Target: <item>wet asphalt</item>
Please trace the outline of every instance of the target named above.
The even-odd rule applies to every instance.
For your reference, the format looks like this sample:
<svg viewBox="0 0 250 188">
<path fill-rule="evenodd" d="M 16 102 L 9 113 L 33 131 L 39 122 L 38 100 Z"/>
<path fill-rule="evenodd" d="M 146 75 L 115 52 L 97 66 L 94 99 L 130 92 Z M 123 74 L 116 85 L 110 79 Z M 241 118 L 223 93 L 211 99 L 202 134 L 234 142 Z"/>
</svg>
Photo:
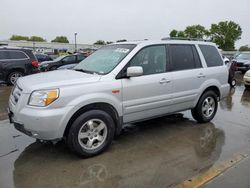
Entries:
<svg viewBox="0 0 250 188">
<path fill-rule="evenodd" d="M 241 81 L 241 75 L 237 79 L 237 87 L 231 90 L 229 96 L 220 102 L 217 114 L 211 123 L 203 124 L 198 124 L 193 120 L 189 111 L 184 112 L 144 122 L 126 126 L 121 135 L 116 139 L 108 150 L 99 156 L 87 159 L 81 159 L 70 152 L 63 142 L 60 142 L 55 145 L 46 143 L 39 142 L 32 138 L 28 137 L 17 131 L 13 127 L 6 119 L 6 114 L 7 100 L 11 87 L 0 87 L 0 117 L 5 120 L 0 120 L 0 188 L 18 187 L 22 188 L 65 187 L 105 187 L 109 188 L 114 187 L 169 187 L 174 186 L 189 178 L 202 173 L 217 164 L 225 160 L 229 159 L 236 154 L 243 154 L 250 153 L 250 91 L 245 90 L 244 86 Z M 250 172 L 250 169 L 245 169 L 244 173 Z"/>
</svg>

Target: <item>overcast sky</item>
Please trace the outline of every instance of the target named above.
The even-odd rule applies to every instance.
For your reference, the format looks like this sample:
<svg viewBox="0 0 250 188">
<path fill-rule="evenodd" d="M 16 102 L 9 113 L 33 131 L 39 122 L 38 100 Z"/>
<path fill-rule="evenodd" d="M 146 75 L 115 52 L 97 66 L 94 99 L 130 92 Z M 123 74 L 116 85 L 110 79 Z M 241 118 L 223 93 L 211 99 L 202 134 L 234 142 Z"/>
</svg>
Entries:
<svg viewBox="0 0 250 188">
<path fill-rule="evenodd" d="M 174 0 L 0 0 L 0 40 L 8 39 L 13 34 L 30 36 L 35 35 L 41 36 L 49 41 L 53 39 L 58 35 L 66 35 L 71 43 L 73 43 L 74 37 L 74 33 L 77 32 L 77 41 L 80 43 L 93 43 L 97 40 L 114 41 L 121 39 L 135 40 L 142 39 L 159 39 L 168 35 L 172 29 L 183 30 L 189 25 L 200 24 L 208 28 L 213 23 L 218 23 L 219 21 L 232 20 L 239 24 L 242 28 L 243 32 L 241 40 L 237 42 L 237 46 L 248 44 L 250 45 L 250 0 L 181 0 L 176 1 Z"/>
</svg>

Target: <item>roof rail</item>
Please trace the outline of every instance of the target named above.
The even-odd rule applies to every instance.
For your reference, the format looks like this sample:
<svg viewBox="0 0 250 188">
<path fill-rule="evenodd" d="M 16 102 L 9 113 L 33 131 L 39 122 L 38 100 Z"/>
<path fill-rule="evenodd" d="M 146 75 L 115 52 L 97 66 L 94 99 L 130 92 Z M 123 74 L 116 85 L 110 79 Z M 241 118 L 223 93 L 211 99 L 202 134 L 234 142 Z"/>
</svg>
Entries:
<svg viewBox="0 0 250 188">
<path fill-rule="evenodd" d="M 165 37 L 160 40 L 183 40 L 194 41 L 198 41 L 211 42 L 211 40 L 208 40 L 200 38 L 192 38 L 178 37 Z"/>
</svg>

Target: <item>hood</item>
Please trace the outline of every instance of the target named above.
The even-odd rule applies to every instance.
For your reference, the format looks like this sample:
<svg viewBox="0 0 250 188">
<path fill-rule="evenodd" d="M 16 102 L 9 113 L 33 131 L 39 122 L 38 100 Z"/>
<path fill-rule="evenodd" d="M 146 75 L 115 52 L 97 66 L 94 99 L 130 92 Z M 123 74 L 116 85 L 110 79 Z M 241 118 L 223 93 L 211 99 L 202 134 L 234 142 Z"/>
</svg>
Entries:
<svg viewBox="0 0 250 188">
<path fill-rule="evenodd" d="M 40 66 L 47 64 L 55 63 L 58 62 L 53 60 L 51 61 L 44 61 L 40 63 Z"/>
<path fill-rule="evenodd" d="M 26 76 L 18 79 L 17 81 L 17 85 L 21 88 L 22 88 L 24 93 L 30 93 L 35 90 L 46 89 L 53 89 L 58 88 L 69 85 L 85 84 L 99 81 L 101 77 L 100 75 L 90 74 L 85 73 L 72 70 L 56 70 L 56 71 L 34 74 L 35 75 Z"/>
<path fill-rule="evenodd" d="M 250 61 L 250 60 L 242 59 L 237 59 L 235 60 L 239 63 L 249 63 Z"/>
</svg>

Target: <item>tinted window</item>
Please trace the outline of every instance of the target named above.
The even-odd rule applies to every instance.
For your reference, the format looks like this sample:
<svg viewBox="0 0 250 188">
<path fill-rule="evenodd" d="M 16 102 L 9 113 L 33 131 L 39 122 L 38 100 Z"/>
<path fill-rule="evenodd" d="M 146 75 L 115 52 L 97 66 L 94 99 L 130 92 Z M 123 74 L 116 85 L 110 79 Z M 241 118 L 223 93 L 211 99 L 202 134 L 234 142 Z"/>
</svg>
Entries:
<svg viewBox="0 0 250 188">
<path fill-rule="evenodd" d="M 7 59 L 8 59 L 7 52 L 5 51 L 0 51 L 0 60 Z"/>
<path fill-rule="evenodd" d="M 78 55 L 78 57 L 77 55 L 78 61 L 81 61 L 86 58 L 82 55 Z"/>
<path fill-rule="evenodd" d="M 11 59 L 24 59 L 28 58 L 26 54 L 24 52 L 18 51 L 8 51 L 10 58 Z"/>
<path fill-rule="evenodd" d="M 213 46 L 207 45 L 199 45 L 199 46 L 206 61 L 208 67 L 220 66 L 223 65 L 223 62 L 221 57 L 219 53 L 218 54 L 218 50 Z"/>
<path fill-rule="evenodd" d="M 68 56 L 64 58 L 63 61 L 63 62 L 67 63 L 71 63 L 75 62 L 75 60 L 76 56 Z"/>
<path fill-rule="evenodd" d="M 160 73 L 166 72 L 167 57 L 166 52 L 166 47 L 164 46 L 151 46 L 143 49 L 133 57 L 133 58 L 130 62 L 130 66 L 139 66 L 143 67 L 143 74 L 146 75 Z"/>
<path fill-rule="evenodd" d="M 195 47 L 192 45 L 182 45 L 176 44 L 178 45 L 170 45 L 170 52 L 171 56 L 172 68 L 174 70 L 184 70 L 189 69 L 200 68 L 201 66 L 200 60 Z"/>
<path fill-rule="evenodd" d="M 20 51 L 14 51 L 2 50 L 4 51 L 0 51 L 0 59 L 8 60 L 15 59 L 27 59 L 28 57 L 24 52 Z"/>
</svg>

